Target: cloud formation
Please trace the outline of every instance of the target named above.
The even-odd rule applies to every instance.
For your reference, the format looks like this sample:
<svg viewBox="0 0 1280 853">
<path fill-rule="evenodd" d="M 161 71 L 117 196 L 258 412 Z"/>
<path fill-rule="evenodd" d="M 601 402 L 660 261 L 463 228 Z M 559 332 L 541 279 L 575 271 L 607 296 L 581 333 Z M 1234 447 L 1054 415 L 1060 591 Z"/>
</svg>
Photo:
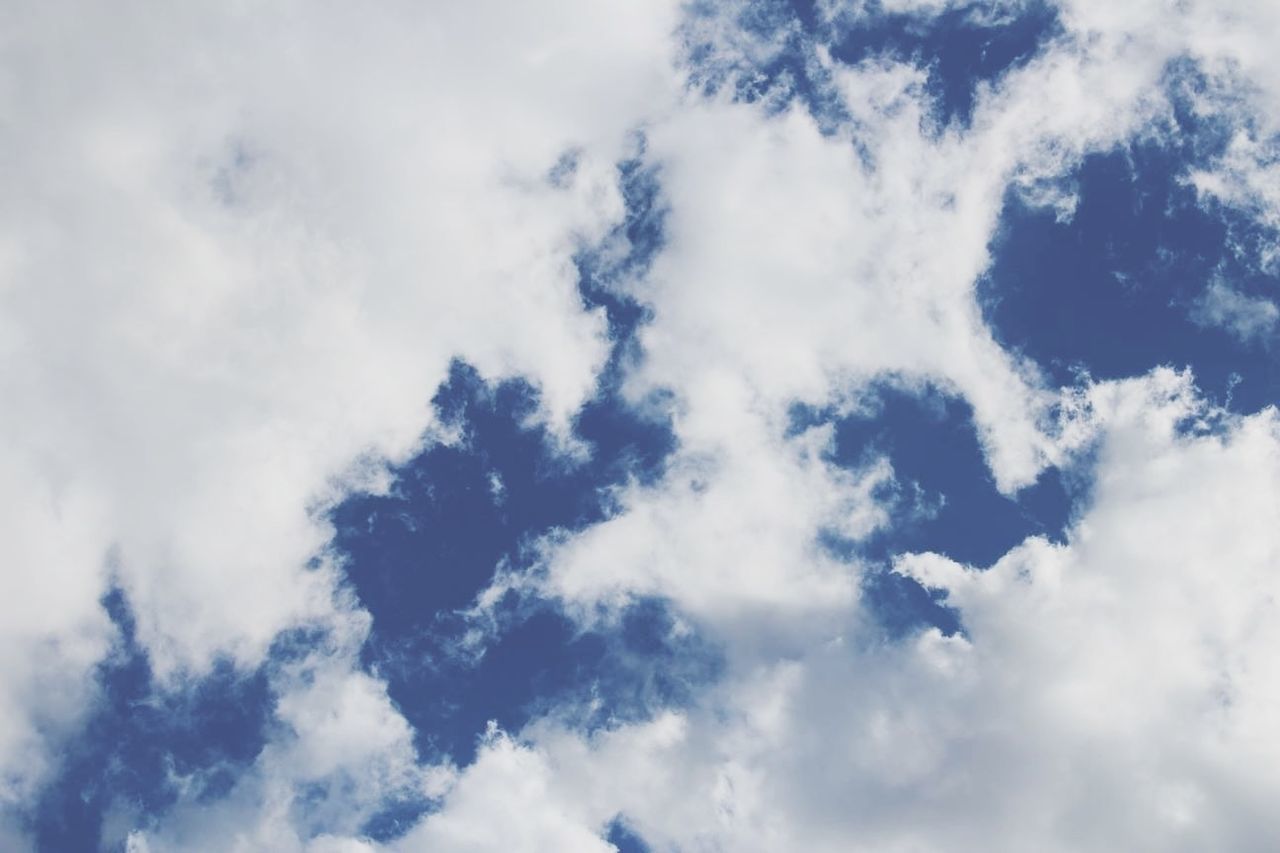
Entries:
<svg viewBox="0 0 1280 853">
<path fill-rule="evenodd" d="M 256 667 L 281 631 L 306 623 L 353 619 L 335 595 L 341 571 L 315 559 L 332 533 L 316 510 L 353 487 L 378 487 L 385 462 L 406 459 L 432 425 L 429 400 L 455 358 L 464 357 L 491 378 L 525 376 L 539 389 L 543 416 L 568 442 L 570 418 L 592 391 L 607 350 L 604 318 L 584 309 L 576 289 L 572 253 L 606 231 L 622 211 L 612 164 L 628 151 L 633 123 L 672 86 L 666 38 L 673 12 L 659 4 L 563 5 L 549 14 L 491 3 L 451 11 L 398 4 L 376 12 L 276 3 L 250 10 L 213 3 L 167 9 L 141 2 L 94 9 L 77 4 L 20 3 L 8 10 L 2 64 L 6 191 L 0 228 L 0 389 L 6 401 L 0 464 L 6 497 L 3 717 L 1 801 L 20 810 L 48 769 L 47 745 L 92 700 L 86 679 L 112 643 L 112 629 L 97 601 L 114 582 L 126 590 L 151 664 L 165 677 L 198 676 L 220 658 Z M 576 166 L 553 183 L 548 176 L 569 151 Z"/>
<path fill-rule="evenodd" d="M 1226 228 L 1253 279 L 1201 281 L 1188 321 L 1229 331 L 1267 360 L 1278 314 L 1272 237 L 1280 220 L 1275 141 L 1280 135 L 1280 12 L 1261 2 L 820 2 L 802 16 L 773 2 L 513 4 L 487 0 L 462 7 L 297 5 L 76 8 L 19 3 L 0 49 L 0 131 L 7 140 L 0 222 L 0 477 L 8 549 L 0 609 L 0 839 L 33 846 L 30 812 L 104 689 L 94 678 L 122 641 L 101 600 L 114 587 L 126 597 L 158 692 L 201 681 L 217 664 L 268 677 L 273 700 L 261 750 L 222 787 L 183 776 L 163 814 L 117 802 L 101 840 L 131 850 L 612 850 L 608 829 L 619 817 L 655 850 L 1268 849 L 1277 842 L 1276 605 L 1280 573 L 1280 428 L 1274 408 L 1238 413 L 1202 396 L 1191 371 L 1152 363 L 1141 375 L 1054 387 L 1045 366 L 1006 345 L 979 298 L 1010 197 L 1072 221 L 1074 175 L 1090 157 L 1204 128 L 1195 157 L 1175 175 Z M 531 532 L 526 562 L 503 566 L 469 612 L 478 644 L 500 629 L 511 599 L 558 608 L 583 630 L 620 631 L 629 606 L 651 600 L 724 655 L 724 667 L 684 704 L 592 728 L 552 701 L 520 732 L 489 727 L 470 766 L 426 762 L 382 675 L 361 656 L 373 619 L 346 580 L 326 511 L 352 492 L 393 490 L 396 466 L 450 434 L 429 403 L 457 359 L 491 382 L 520 377 L 534 390 L 552 467 L 577 465 L 591 450 L 575 432 L 575 416 L 614 370 L 624 403 L 670 423 L 675 446 L 657 474 L 609 488 L 606 518 L 581 528 Z M 994 488 L 1011 499 L 1053 469 L 1082 483 L 1062 539 L 1031 535 L 990 566 L 967 566 L 944 553 L 895 553 L 891 570 L 943 598 L 963 628 L 952 634 L 926 624 L 887 638 L 864 585 L 878 565 L 868 543 L 923 513 L 889 457 L 837 458 L 834 433 L 886 384 L 911 394 L 940 393 L 968 405 Z M 1048 22 L 1031 49 L 970 83 L 971 109 L 947 111 L 928 56 L 897 49 L 848 51 L 889 15 L 915 33 L 954 23 L 992 33 L 1034 11 Z M 664 213 L 651 264 L 613 270 L 599 288 L 645 315 L 626 353 L 578 288 L 584 253 L 615 253 L 630 220 L 618 162 L 652 167 Z M 375 839 L 374 823 L 408 802 L 402 830 Z"/>
</svg>

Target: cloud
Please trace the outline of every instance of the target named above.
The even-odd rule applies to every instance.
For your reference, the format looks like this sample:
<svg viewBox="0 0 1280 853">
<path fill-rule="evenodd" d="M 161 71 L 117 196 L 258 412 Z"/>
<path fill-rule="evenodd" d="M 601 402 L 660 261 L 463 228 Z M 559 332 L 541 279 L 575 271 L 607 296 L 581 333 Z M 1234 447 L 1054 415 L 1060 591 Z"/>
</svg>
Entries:
<svg viewBox="0 0 1280 853">
<path fill-rule="evenodd" d="M 18 6 L 0 56 L 0 131 L 7 139 L 0 221 L 0 490 L 7 506 L 1 602 L 0 803 L 16 816 L 52 771 L 57 740 L 93 705 L 92 672 L 115 635 L 98 601 L 111 582 L 128 593 L 143 648 L 163 683 L 199 679 L 218 659 L 257 668 L 283 631 L 308 624 L 326 638 L 299 660 L 271 663 L 276 712 L 265 748 L 224 796 L 116 827 L 130 849 L 369 850 L 368 822 L 399 797 L 439 803 L 394 849 L 610 849 L 600 836 L 618 814 L 659 849 L 1264 849 L 1275 844 L 1275 581 L 1280 458 L 1275 410 L 1237 418 L 1198 400 L 1189 376 L 1162 369 L 1126 380 L 1052 389 L 1036 364 L 1001 346 L 974 299 L 1007 192 L 1070 211 L 1059 181 L 1086 157 L 1168 129 L 1170 65 L 1188 60 L 1238 98 L 1214 103 L 1244 129 L 1220 158 L 1186 176 L 1205 198 L 1275 227 L 1272 157 L 1280 97 L 1273 3 L 1062 0 L 1057 31 L 1030 58 L 974 86 L 968 123 L 944 122 L 917 61 L 879 56 L 848 65 L 790 18 L 746 3 L 700 18 L 670 2 L 566 2 L 547 7 L 487 1 L 448 8 L 401 3 L 358 11 L 278 2 L 245 13 L 216 3 L 159 10 L 140 2 L 69 14 L 43 3 Z M 634 598 L 658 598 L 724 650 L 726 670 L 693 707 L 586 734 L 553 711 L 521 732 L 490 731 L 470 768 L 422 766 L 403 716 L 358 658 L 369 618 L 347 594 L 321 510 L 355 489 L 387 489 L 391 467 L 436 438 L 428 401 L 457 357 L 489 379 L 526 377 L 560 451 L 574 448 L 573 415 L 594 393 L 610 349 L 606 319 L 577 293 L 575 252 L 608 236 L 625 214 L 615 163 L 636 154 L 637 129 L 668 209 L 662 249 L 647 268 L 603 285 L 649 312 L 623 383 L 633 404 L 667 406 L 678 446 L 657 479 L 618 488 L 612 517 L 583 531 L 545 536 L 535 570 L 504 574 L 481 604 L 509 588 L 552 599 L 583 623 L 606 622 Z M 830 425 L 793 429 L 797 403 L 840 417 L 881 381 L 967 401 L 996 486 L 1011 495 L 1054 466 L 1091 475 L 1092 490 L 1064 544 L 1029 538 L 990 567 L 963 566 L 942 554 L 902 554 L 896 570 L 946 595 L 965 631 L 923 630 L 888 644 L 860 596 L 864 558 L 824 546 L 825 533 L 856 543 L 894 522 L 888 461 L 847 469 L 832 460 Z M 1222 281 L 1206 289 L 1195 316 L 1250 338 L 1274 327 L 1274 307 Z M 879 7 L 928 19 L 963 4 L 902 1 Z M 804 87 L 762 70 L 796 50 Z M 824 4 L 827 16 L 868 14 L 867 4 Z M 822 109 L 796 93 L 821 89 Z"/>
<path fill-rule="evenodd" d="M 1195 321 L 1204 325 L 1222 327 L 1245 342 L 1257 339 L 1266 339 L 1274 330 L 1280 318 L 1280 310 L 1275 303 L 1264 298 L 1243 294 L 1220 281 L 1214 281 L 1204 292 L 1193 307 L 1192 316 Z"/>
<path fill-rule="evenodd" d="M 449 9 L 399 3 L 375 11 L 272 3 L 249 10 L 212 2 L 167 9 L 133 1 L 97 9 L 22 2 L 9 9 L 0 64 L 0 126 L 5 149 L 0 227 L 0 393 L 6 399 L 0 447 L 5 512 L 0 751 L 3 803 L 19 807 L 52 763 L 42 740 L 68 726 L 92 703 L 92 666 L 108 652 L 113 629 L 97 602 L 112 578 L 125 590 L 136 615 L 140 641 L 161 679 L 197 678 L 219 658 L 254 668 L 282 629 L 344 617 L 338 567 L 309 564 L 332 536 L 316 509 L 354 489 L 386 484 L 382 466 L 415 452 L 432 425 L 429 400 L 457 356 L 492 378 L 524 376 L 540 391 L 541 417 L 567 443 L 574 411 L 593 391 L 609 347 L 603 313 L 584 309 L 576 287 L 573 253 L 606 233 L 623 211 L 613 164 L 630 150 L 630 132 L 677 86 L 669 42 L 675 7 L 660 3 L 566 3 L 549 10 L 487 2 Z M 569 150 L 577 152 L 573 172 L 553 182 L 547 176 Z"/>
<path fill-rule="evenodd" d="M 619 516 L 567 542 L 548 558 L 544 591 L 583 609 L 632 594 L 660 595 L 702 616 L 754 607 L 821 611 L 852 600 L 861 567 L 825 553 L 817 543 L 822 532 L 852 530 L 862 537 L 884 521 L 872 491 L 891 474 L 875 466 L 859 478 L 824 462 L 821 435 L 785 436 L 791 406 L 848 407 L 879 380 L 933 386 L 970 403 L 996 484 L 1006 493 L 1028 484 L 1072 446 L 1055 411 L 1060 399 L 1033 364 L 998 345 L 975 300 L 975 283 L 990 263 L 989 247 L 1008 188 L 1058 178 L 1090 151 L 1109 150 L 1163 114 L 1162 63 L 1121 42 L 1092 45 L 1068 38 L 980 93 L 969 130 L 944 130 L 935 126 L 921 71 L 912 64 L 876 59 L 849 66 L 824 59 L 849 121 L 831 132 L 798 101 L 783 110 L 714 93 L 649 126 L 647 154 L 657 165 L 667 205 L 666 243 L 646 276 L 618 285 L 654 310 L 639 336 L 645 355 L 627 379 L 634 400 L 670 392 L 679 447 L 663 481 L 623 492 Z"/>
<path fill-rule="evenodd" d="M 576 796 L 577 792 L 563 792 L 570 795 L 557 799 L 558 767 L 549 764 L 544 755 L 520 745 L 496 729 L 488 735 L 480 756 L 450 794 L 450 809 L 426 821 L 395 846 L 403 850 L 487 851 L 491 850 L 538 851 L 553 849 L 589 853 L 606 853 L 613 848 L 599 837 L 604 821 L 593 827 L 586 798 Z M 494 792 L 501 792 L 503 806 L 494 799 Z"/>
</svg>

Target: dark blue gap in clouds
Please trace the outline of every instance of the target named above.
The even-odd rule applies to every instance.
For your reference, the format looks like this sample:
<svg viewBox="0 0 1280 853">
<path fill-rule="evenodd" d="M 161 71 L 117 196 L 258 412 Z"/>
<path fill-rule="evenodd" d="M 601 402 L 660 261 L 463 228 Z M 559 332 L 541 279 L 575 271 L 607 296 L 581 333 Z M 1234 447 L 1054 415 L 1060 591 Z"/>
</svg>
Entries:
<svg viewBox="0 0 1280 853">
<path fill-rule="evenodd" d="M 832 58 L 850 65 L 875 57 L 908 62 L 928 68 L 927 89 L 936 102 L 942 124 L 969 124 L 979 84 L 992 83 L 1011 70 L 1024 65 L 1051 39 L 1062 31 L 1055 6 L 1044 2 L 1033 2 L 993 18 L 983 17 L 983 3 L 970 3 L 951 8 L 935 16 L 884 12 L 879 3 L 870 3 L 867 15 L 837 21 L 837 31 L 830 36 Z M 795 6 L 812 7 L 812 0 L 797 0 Z"/>
<path fill-rule="evenodd" d="M 651 848 L 645 842 L 642 837 L 635 833 L 627 824 L 621 816 L 612 821 L 609 825 L 604 839 L 616 848 L 619 853 L 650 853 Z"/>
<path fill-rule="evenodd" d="M 865 14 L 840 16 L 830 25 L 817 10 L 815 0 L 757 0 L 735 8 L 735 17 L 726 24 L 776 47 L 766 61 L 752 66 L 746 56 L 727 56 L 713 39 L 698 39 L 698 29 L 691 28 L 686 47 L 692 83 L 710 94 L 732 83 L 737 99 L 751 103 L 774 97 L 782 90 L 802 102 L 825 131 L 849 118 L 831 76 L 818 59 L 816 49 L 824 45 L 833 59 L 849 66 L 874 57 L 914 63 L 928 69 L 927 90 L 936 103 L 941 124 L 969 124 L 979 84 L 997 81 L 1003 74 L 1026 63 L 1062 29 L 1054 6 L 1045 2 L 1030 3 L 997 16 L 983 12 L 983 3 L 969 3 L 934 16 L 885 12 L 879 3 L 869 3 Z M 725 6 L 708 1 L 691 3 L 686 10 L 692 23 L 724 22 Z M 779 109 L 792 100 L 786 96 L 775 105 Z"/>
<path fill-rule="evenodd" d="M 620 701 L 644 693 L 660 701 L 673 700 L 678 692 L 682 665 L 674 656 L 689 652 L 667 638 L 673 626 L 664 606 L 656 602 L 637 602 L 625 614 L 617 634 L 580 633 L 559 612 L 509 596 L 499 607 L 499 620 L 509 624 L 473 667 L 456 646 L 471 626 L 458 615 L 491 580 L 500 562 L 519 567 L 529 561 L 527 548 L 537 536 L 558 529 L 576 530 L 605 519 L 610 508 L 606 490 L 630 477 L 643 481 L 656 476 L 673 440 L 668 427 L 627 414 L 617 402 L 594 401 L 580 417 L 579 434 L 594 445 L 590 462 L 574 464 L 555 457 L 542 430 L 523 427 L 534 395 L 519 382 L 490 388 L 468 368 L 459 364 L 436 398 L 441 412 L 467 426 L 465 446 L 431 448 L 400 471 L 393 495 L 352 497 L 334 511 L 335 547 L 346 556 L 348 578 L 373 619 L 372 635 L 362 653 L 365 664 L 387 678 L 391 695 L 416 729 L 420 746 L 426 755 L 448 754 L 464 764 L 474 756 L 475 741 L 490 718 L 511 729 L 525 722 L 539 701 L 588 686 Z"/>
<path fill-rule="evenodd" d="M 735 99 L 747 103 L 765 103 L 774 110 L 782 110 L 796 98 L 806 107 L 824 133 L 832 130 L 849 117 L 830 75 L 817 60 L 812 14 L 800 15 L 794 5 L 784 0 L 757 0 L 734 7 L 712 0 L 698 0 L 686 6 L 685 61 L 689 68 L 691 84 L 706 94 L 712 94 L 731 86 Z M 777 46 L 767 61 L 752 65 L 746 55 L 726 54 L 715 38 L 702 38 L 698 26 L 709 26 L 713 28 L 727 27 Z M 724 19 L 730 9 L 734 14 L 731 20 Z"/>
<path fill-rule="evenodd" d="M 524 426 L 537 409 L 537 392 L 521 380 L 490 387 L 472 367 L 457 361 L 432 402 L 441 420 L 461 426 L 467 437 L 458 447 L 433 446 L 397 471 L 394 492 L 388 496 L 353 496 L 333 511 L 337 549 L 349 558 L 348 572 L 363 602 L 374 613 L 376 638 L 412 634 L 426 627 L 432 615 L 462 609 L 489 583 L 501 559 L 517 559 L 531 537 L 557 527 L 581 527 L 604 518 L 603 489 L 632 477 L 642 482 L 655 480 L 675 442 L 667 419 L 639 414 L 617 397 L 622 369 L 635 355 L 635 334 L 648 310 L 609 288 L 614 280 L 643 271 L 662 243 L 664 215 L 655 170 L 638 159 L 625 162 L 618 168 L 628 212 L 624 222 L 597 253 L 585 248 L 579 255 L 580 289 L 587 306 L 604 308 L 614 343 L 598 395 L 577 417 L 576 432 L 591 448 L 591 459 L 584 464 L 548 453 L 549 440 L 544 428 Z M 574 169 L 572 159 L 564 159 L 552 173 Z"/>
<path fill-rule="evenodd" d="M 141 829 L 176 803 L 179 793 L 170 776 L 191 777 L 196 783 L 196 802 L 210 801 L 225 794 L 262 749 L 274 701 L 264 671 L 244 675 L 222 662 L 210 674 L 175 693 L 158 691 L 146 653 L 137 645 L 134 620 L 124 593 L 113 588 L 101 602 L 119 631 L 119 650 L 97 667 L 102 696 L 84 729 L 64 748 L 63 763 L 56 780 L 42 793 L 29 823 L 39 851 L 93 851 L 106 848 L 123 849 L 124 838 L 103 837 L 104 821 L 111 812 L 135 819 Z"/>
<path fill-rule="evenodd" d="M 939 598 L 913 581 L 888 570 L 894 556 L 907 552 L 933 551 L 977 567 L 987 567 L 1028 536 L 1042 535 L 1061 542 L 1069 522 L 1072 502 L 1062 476 L 1052 468 L 1043 473 L 1039 481 L 1011 498 L 999 493 L 989 472 L 967 403 L 931 388 L 918 392 L 883 383 L 874 389 L 874 403 L 866 413 L 836 419 L 833 462 L 854 469 L 882 455 L 894 466 L 895 486 L 878 496 L 892 506 L 890 526 L 855 544 L 832 537 L 825 543 L 839 553 L 860 555 L 880 567 L 867 573 L 863 591 L 886 632 L 895 637 L 923 625 L 933 625 L 950 634 L 960 629 L 955 612 L 941 605 Z M 793 430 L 834 419 L 833 413 L 797 406 L 792 413 Z"/>
<path fill-rule="evenodd" d="M 626 296 L 626 282 L 645 271 L 664 240 L 665 209 L 655 167 L 644 162 L 641 137 L 637 157 L 618 166 L 628 215 L 600 246 L 584 247 L 576 258 L 583 304 L 605 311 L 613 344 L 596 396 L 577 417 L 574 431 L 591 450 L 586 461 L 556 454 L 543 427 L 529 425 L 538 403 L 536 391 L 521 380 L 489 385 L 469 366 L 458 361 L 432 401 L 442 421 L 455 424 L 466 437 L 456 446 L 433 446 L 398 470 L 391 495 L 351 497 L 332 511 L 335 550 L 345 557 L 348 581 L 373 618 L 371 634 L 361 656 L 365 667 L 386 679 L 390 696 L 414 728 L 418 749 L 430 761 L 447 755 L 462 766 L 474 760 L 478 741 L 490 720 L 511 731 L 551 708 L 586 729 L 647 716 L 657 707 L 690 702 L 694 687 L 716 678 L 720 654 L 696 637 L 675 630 L 672 616 L 661 601 L 633 601 L 612 629 L 582 632 L 551 604 L 508 594 L 497 606 L 497 629 L 476 658 L 460 648 L 473 626 L 460 614 L 492 580 L 499 565 L 520 571 L 536 560 L 529 550 L 546 533 L 579 530 L 606 519 L 612 510 L 610 490 L 629 481 L 654 482 L 674 448 L 674 436 L 661 399 L 637 409 L 621 398 L 623 372 L 639 357 L 637 333 L 650 311 Z M 404 833 L 433 803 L 393 802 L 363 828 L 368 836 L 385 841 Z M 551 172 L 553 186 L 572 180 L 575 160 L 566 156 Z"/>
<path fill-rule="evenodd" d="M 662 602 L 640 601 L 625 612 L 618 630 L 579 633 L 563 615 L 548 607 L 522 614 L 487 648 L 483 659 L 475 664 L 447 660 L 425 666 L 422 662 L 448 641 L 449 626 L 438 627 L 434 633 L 421 635 L 374 665 L 389 682 L 391 695 L 416 730 L 420 749 L 429 755 L 448 754 L 462 766 L 474 760 L 478 737 L 492 720 L 505 730 L 515 731 L 535 716 L 554 710 L 565 723 L 589 731 L 620 723 L 647 719 L 656 708 L 691 704 L 695 688 L 719 676 L 719 654 L 695 637 L 673 638 L 671 617 Z M 365 835 L 384 842 L 410 829 L 434 804 L 419 801 L 391 803 L 362 829 Z"/>
<path fill-rule="evenodd" d="M 1252 245 L 1269 238 L 1244 216 L 1198 206 L 1194 189 L 1179 180 L 1188 168 L 1203 162 L 1221 133 L 1213 127 L 1194 127 L 1184 114 L 1174 140 L 1140 142 L 1130 148 L 1088 157 L 1074 177 L 1080 202 L 1071 222 L 1058 222 L 1053 211 L 1028 206 L 1013 190 L 1006 196 L 1002 222 L 992 246 L 993 266 L 979 284 L 979 297 L 997 338 L 1034 359 L 1057 384 L 1073 384 L 1080 369 L 1101 380 L 1140 375 L 1161 364 L 1192 368 L 1198 385 L 1213 399 L 1249 413 L 1280 400 L 1280 362 L 1267 346 L 1241 341 L 1225 330 L 1195 323 L 1194 304 L 1217 275 L 1244 295 L 1280 296 L 1280 280 L 1261 274 L 1233 248 L 1236 244 Z"/>
</svg>

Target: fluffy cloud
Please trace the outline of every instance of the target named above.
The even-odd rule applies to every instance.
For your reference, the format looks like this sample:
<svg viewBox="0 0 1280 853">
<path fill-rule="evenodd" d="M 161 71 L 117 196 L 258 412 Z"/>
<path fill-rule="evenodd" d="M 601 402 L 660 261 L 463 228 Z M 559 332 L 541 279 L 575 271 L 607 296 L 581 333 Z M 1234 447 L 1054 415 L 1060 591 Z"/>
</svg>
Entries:
<svg viewBox="0 0 1280 853">
<path fill-rule="evenodd" d="M 86 705 L 85 676 L 108 649 L 113 632 L 97 602 L 112 575 L 130 597 L 144 647 L 162 678 L 197 676 L 219 656 L 253 667 L 282 628 L 333 616 L 336 572 L 307 566 L 331 535 L 314 511 L 352 486 L 377 487 L 383 461 L 405 459 L 431 424 L 428 402 L 455 357 L 466 358 L 489 377 L 524 376 L 541 390 L 542 416 L 567 441 L 572 414 L 592 391 L 607 349 L 604 317 L 581 306 L 571 255 L 606 231 L 622 212 L 613 163 L 628 152 L 633 124 L 665 100 L 674 80 L 668 40 L 674 7 L 660 3 L 562 3 L 547 9 L 488 2 L 452 8 L 398 2 L 375 10 L 281 2 L 254 6 L 129 2 L 111 7 L 20 2 L 8 8 L 0 58 L 0 128 L 8 154 L 0 166 L 0 394 L 5 400 L 0 449 L 5 512 L 0 752 L 4 802 L 21 802 L 44 766 L 39 733 L 51 733 Z M 575 167 L 547 177 L 568 152 Z"/>
<path fill-rule="evenodd" d="M 543 755 L 519 745 L 501 732 L 490 732 L 479 758 L 450 793 L 450 809 L 423 823 L 395 846 L 407 850 L 485 851 L 502 849 L 516 851 L 561 850 L 606 853 L 614 848 L 599 836 L 604 820 L 592 821 L 590 799 L 560 786 L 559 768 L 549 764 Z M 500 791 L 500 800 L 493 796 Z"/>
</svg>

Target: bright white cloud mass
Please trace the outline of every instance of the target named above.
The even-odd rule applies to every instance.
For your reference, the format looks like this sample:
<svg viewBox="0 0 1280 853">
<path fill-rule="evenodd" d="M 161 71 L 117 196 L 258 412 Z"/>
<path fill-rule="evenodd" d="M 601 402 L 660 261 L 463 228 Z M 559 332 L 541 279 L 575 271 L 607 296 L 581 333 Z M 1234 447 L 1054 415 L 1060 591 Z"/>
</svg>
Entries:
<svg viewBox="0 0 1280 853">
<path fill-rule="evenodd" d="M 587 0 L 442 2 L 89 3 L 11 0 L 0 13 L 0 530 L 0 849 L 20 851 L 1266 851 L 1280 846 L 1280 251 L 1280 6 L 1269 0 Z"/>
</svg>

